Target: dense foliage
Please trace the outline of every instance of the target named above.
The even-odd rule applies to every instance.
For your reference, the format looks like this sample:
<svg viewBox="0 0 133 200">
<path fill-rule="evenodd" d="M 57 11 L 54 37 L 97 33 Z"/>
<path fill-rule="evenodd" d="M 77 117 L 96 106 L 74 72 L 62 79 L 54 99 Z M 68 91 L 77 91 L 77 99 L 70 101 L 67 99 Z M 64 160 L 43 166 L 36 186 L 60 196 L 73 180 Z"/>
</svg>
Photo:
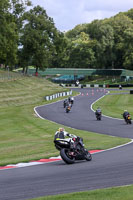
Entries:
<svg viewBox="0 0 133 200">
<path fill-rule="evenodd" d="M 71 67 L 75 67 L 75 63 L 76 62 L 77 67 L 97 68 L 114 69 L 122 68 L 129 69 L 133 69 L 133 55 L 132 51 L 133 45 L 133 9 L 132 9 L 127 12 L 123 13 L 120 13 L 115 16 L 108 19 L 100 20 L 95 20 L 92 22 L 88 24 L 82 24 L 77 26 L 73 29 L 67 32 L 65 35 L 71 42 L 71 48 L 69 54 L 70 56 L 68 62 L 70 63 Z M 83 34 L 83 32 L 87 39 L 88 36 L 88 43 L 85 49 L 84 44 L 84 40 L 81 38 Z M 80 46 L 77 41 L 77 38 L 80 38 L 81 44 L 80 42 Z M 78 56 L 76 55 L 80 54 L 80 61 Z M 82 53 L 83 49 L 85 51 L 82 55 Z M 84 65 L 83 60 L 85 60 L 85 64 Z M 72 59 L 75 61 L 73 64 Z M 73 43 L 77 44 L 73 46 Z M 88 52 L 87 56 L 85 52 Z"/>
<path fill-rule="evenodd" d="M 90 23 L 80 24 L 65 33 L 60 32 L 55 26 L 53 19 L 47 15 L 46 10 L 40 6 L 32 7 L 30 0 L 0 0 L 0 47 L 0 64 L 3 64 L 6 68 L 8 65 L 11 70 L 17 65 L 23 67 L 23 71 L 26 72 L 29 65 L 35 66 L 37 72 L 39 69 L 43 70 L 48 67 L 90 68 L 115 69 L 121 68 L 133 70 L 133 8 L 126 12 L 120 13 L 113 17 L 102 20 L 95 20 Z"/>
</svg>

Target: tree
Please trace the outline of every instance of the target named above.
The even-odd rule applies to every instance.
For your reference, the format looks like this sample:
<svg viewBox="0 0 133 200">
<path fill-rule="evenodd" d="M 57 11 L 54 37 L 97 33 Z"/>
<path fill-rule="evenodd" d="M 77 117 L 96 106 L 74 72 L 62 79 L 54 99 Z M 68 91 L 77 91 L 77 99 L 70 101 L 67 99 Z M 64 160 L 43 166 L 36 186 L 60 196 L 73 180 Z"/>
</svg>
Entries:
<svg viewBox="0 0 133 200">
<path fill-rule="evenodd" d="M 11 15 L 12 14 L 14 18 L 14 20 L 17 26 L 17 30 L 20 32 L 21 27 L 22 29 L 23 21 L 23 16 L 27 8 L 28 7 L 32 5 L 30 0 L 11 0 L 10 11 Z"/>
<path fill-rule="evenodd" d="M 95 59 L 95 55 L 93 49 L 94 43 L 96 43 L 92 40 L 90 40 L 89 36 L 83 32 L 81 32 L 79 36 L 73 41 L 70 49 L 69 50 L 69 58 L 68 65 L 75 68 L 90 68 L 94 67 Z"/>
<path fill-rule="evenodd" d="M 125 43 L 124 45 L 125 37 L 125 33 L 124 35 L 125 30 L 126 30 L 130 27 L 132 27 L 132 20 L 127 16 L 123 13 L 120 13 L 114 17 L 110 18 L 108 22 L 113 28 L 114 32 L 114 41 L 115 45 L 114 46 L 113 51 L 115 55 L 115 57 L 114 64 L 115 68 L 121 68 L 125 67 L 123 65 L 125 53 Z"/>
<path fill-rule="evenodd" d="M 22 27 L 22 19 L 21 19 L 24 11 L 26 9 L 26 5 L 29 5 L 29 1 L 23 0 L 1 0 L 0 3 L 0 48 L 0 63 L 7 65 L 12 69 L 13 67 L 17 62 L 18 45 L 19 39 L 20 28 Z"/>
<path fill-rule="evenodd" d="M 124 31 L 124 53 L 125 51 L 123 58 L 124 62 L 123 60 L 123 66 L 127 69 L 133 70 L 133 24 L 132 26 Z"/>
<path fill-rule="evenodd" d="M 97 59 L 96 66 L 98 68 L 114 68 L 114 64 L 113 66 L 114 60 L 114 56 L 113 52 L 114 44 L 114 32 L 112 27 L 108 24 L 102 24 L 99 28 L 98 34 L 98 38 L 94 38 L 97 40 L 95 51 L 96 55 L 96 61 Z"/>
<path fill-rule="evenodd" d="M 80 34 L 81 32 L 85 32 L 86 24 L 81 24 L 77 25 L 74 29 L 70 30 L 65 33 L 65 36 L 72 41 L 76 39 L 74 38 L 77 38 Z"/>
<path fill-rule="evenodd" d="M 66 37 L 64 37 L 64 34 L 58 31 L 57 32 L 56 37 L 54 37 L 54 44 L 55 50 L 52 56 L 52 66 L 57 67 L 55 68 L 62 67 L 66 67 L 66 64 L 68 60 L 67 52 L 68 46 L 68 41 Z"/>
<path fill-rule="evenodd" d="M 10 4 L 8 0 L 1 0 L 0 3 L 0 48 L 0 63 L 11 66 L 16 63 L 17 57 L 17 47 L 18 35 L 16 31 L 16 27 L 17 28 L 12 15 L 9 11 L 10 7 Z"/>
<path fill-rule="evenodd" d="M 54 25 L 52 18 L 48 17 L 47 13 L 46 12 L 42 7 L 38 6 L 37 6 L 25 13 L 25 24 L 22 30 L 21 45 L 22 45 L 23 59 L 24 59 L 28 60 L 27 65 L 30 64 L 34 65 L 36 67 L 36 71 L 37 73 L 38 69 L 44 70 L 46 67 L 50 67 L 52 63 L 52 56 L 56 54 L 55 41 L 58 36 L 58 32 Z"/>
</svg>

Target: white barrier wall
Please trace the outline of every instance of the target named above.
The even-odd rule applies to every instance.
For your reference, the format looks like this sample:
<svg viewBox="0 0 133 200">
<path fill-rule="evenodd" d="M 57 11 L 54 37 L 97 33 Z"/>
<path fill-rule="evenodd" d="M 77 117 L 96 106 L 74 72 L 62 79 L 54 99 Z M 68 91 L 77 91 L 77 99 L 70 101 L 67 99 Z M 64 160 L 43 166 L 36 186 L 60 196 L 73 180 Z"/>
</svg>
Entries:
<svg viewBox="0 0 133 200">
<path fill-rule="evenodd" d="M 60 97 L 68 96 L 72 95 L 72 89 L 71 91 L 65 92 L 63 92 L 55 94 L 49 96 L 45 96 L 45 98 L 47 101 Z"/>
<path fill-rule="evenodd" d="M 105 88 L 106 86 L 106 85 L 92 84 L 80 84 L 77 86 L 74 85 L 76 84 L 63 84 L 63 87 L 73 87 L 81 88 L 82 86 L 87 88 L 94 87 L 96 88 L 101 87 Z M 70 85 L 71 85 L 72 86 L 70 86 Z"/>
</svg>

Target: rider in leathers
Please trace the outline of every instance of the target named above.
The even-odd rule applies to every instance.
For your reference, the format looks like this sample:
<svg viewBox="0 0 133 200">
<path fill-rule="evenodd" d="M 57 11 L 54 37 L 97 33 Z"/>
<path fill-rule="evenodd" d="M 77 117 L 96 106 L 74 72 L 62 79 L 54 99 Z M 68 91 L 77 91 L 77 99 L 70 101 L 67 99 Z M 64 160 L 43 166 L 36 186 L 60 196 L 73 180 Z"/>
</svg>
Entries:
<svg viewBox="0 0 133 200">
<path fill-rule="evenodd" d="M 102 112 L 100 108 L 98 107 L 95 113 L 95 115 L 101 115 Z"/>
<path fill-rule="evenodd" d="M 71 143 L 75 144 L 75 148 L 77 149 L 78 147 L 77 146 L 78 142 L 74 141 L 77 139 L 75 138 L 79 138 L 77 136 L 69 133 L 64 130 L 64 128 L 60 128 L 58 129 L 60 130 L 56 131 L 54 139 L 54 142 L 58 140 L 65 140 L 66 142 L 66 140 L 70 141 L 71 140 Z M 84 144 L 82 144 L 82 148 L 84 149 Z M 68 136 L 70 138 L 65 138 Z M 74 139 L 71 139 L 72 137 Z"/>
<path fill-rule="evenodd" d="M 67 136 L 71 138 L 76 138 L 78 137 L 65 131 L 64 128 L 59 128 L 58 132 L 57 130 L 55 134 L 54 140 L 65 139 L 66 135 Z"/>
<path fill-rule="evenodd" d="M 123 117 L 126 121 L 126 118 L 128 114 L 129 116 L 129 112 L 126 110 L 124 110 Z"/>
</svg>

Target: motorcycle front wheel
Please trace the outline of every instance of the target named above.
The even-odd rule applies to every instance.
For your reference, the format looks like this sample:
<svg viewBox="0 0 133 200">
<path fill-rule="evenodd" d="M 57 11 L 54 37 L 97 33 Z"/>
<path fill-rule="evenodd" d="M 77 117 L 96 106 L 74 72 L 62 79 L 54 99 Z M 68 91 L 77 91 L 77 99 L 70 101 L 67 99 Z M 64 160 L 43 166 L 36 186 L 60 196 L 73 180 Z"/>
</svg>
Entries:
<svg viewBox="0 0 133 200">
<path fill-rule="evenodd" d="M 64 161 L 65 162 L 68 164 L 73 164 L 75 161 L 75 157 L 70 156 L 69 154 L 69 150 L 64 148 L 62 149 L 61 149 L 60 153 L 61 157 Z"/>
<path fill-rule="evenodd" d="M 85 158 L 87 161 L 91 161 L 92 159 L 92 157 L 90 153 L 88 151 L 85 156 Z"/>
</svg>

